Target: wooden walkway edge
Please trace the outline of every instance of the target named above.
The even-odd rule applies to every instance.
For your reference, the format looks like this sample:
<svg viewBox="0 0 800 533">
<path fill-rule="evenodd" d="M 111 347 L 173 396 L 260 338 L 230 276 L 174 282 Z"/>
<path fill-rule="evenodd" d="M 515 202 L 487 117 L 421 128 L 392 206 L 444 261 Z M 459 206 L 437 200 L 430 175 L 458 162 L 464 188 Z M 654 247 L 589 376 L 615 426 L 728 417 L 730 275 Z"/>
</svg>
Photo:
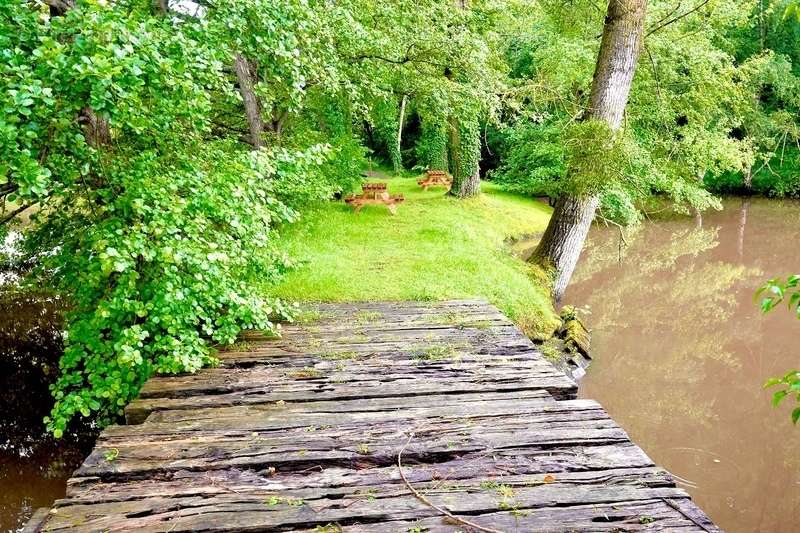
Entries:
<svg viewBox="0 0 800 533">
<path fill-rule="evenodd" d="M 120 531 L 161 532 L 198 531 L 416 532 L 720 531 L 661 467 L 657 467 L 595 401 L 575 399 L 577 386 L 545 360 L 535 345 L 495 308 L 482 300 L 430 303 L 378 303 L 321 305 L 313 323 L 286 326 L 281 340 L 249 334 L 236 350 L 220 353 L 221 365 L 190 375 L 152 378 L 126 411 L 127 425 L 109 427 L 101 434 L 92 453 L 68 482 L 67 494 L 25 531 Z"/>
</svg>

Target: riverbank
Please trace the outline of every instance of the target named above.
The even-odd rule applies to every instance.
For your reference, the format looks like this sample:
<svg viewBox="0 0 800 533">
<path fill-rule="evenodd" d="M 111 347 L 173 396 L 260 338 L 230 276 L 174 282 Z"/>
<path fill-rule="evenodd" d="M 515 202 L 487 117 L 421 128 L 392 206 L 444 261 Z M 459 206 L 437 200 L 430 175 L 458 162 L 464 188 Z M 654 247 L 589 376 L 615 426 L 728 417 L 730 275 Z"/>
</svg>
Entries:
<svg viewBox="0 0 800 533">
<path fill-rule="evenodd" d="M 506 242 L 511 237 L 541 233 L 549 220 L 551 208 L 531 198 L 503 191 L 492 183 L 482 182 L 482 194 L 475 199 L 459 200 L 445 195 L 442 187 L 423 192 L 414 178 L 382 178 L 391 193 L 406 196 L 394 217 L 383 206 L 367 206 L 357 216 L 344 202 L 327 202 L 314 207 L 298 223 L 286 228 L 277 245 L 299 263 L 279 285 L 267 289 L 272 295 L 298 302 L 334 302 L 388 300 L 442 301 L 452 299 L 485 298 L 504 312 L 530 337 L 538 339 L 548 338 L 561 322 L 551 303 L 547 274 L 514 256 Z"/>
</svg>

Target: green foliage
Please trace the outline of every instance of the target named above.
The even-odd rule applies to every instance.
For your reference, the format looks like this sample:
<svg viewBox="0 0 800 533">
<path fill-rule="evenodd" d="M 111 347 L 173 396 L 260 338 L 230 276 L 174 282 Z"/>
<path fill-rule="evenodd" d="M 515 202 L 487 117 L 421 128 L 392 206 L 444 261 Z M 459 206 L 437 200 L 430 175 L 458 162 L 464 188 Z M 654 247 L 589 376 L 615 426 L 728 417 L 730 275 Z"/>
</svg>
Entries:
<svg viewBox="0 0 800 533">
<path fill-rule="evenodd" d="M 354 85 L 359 104 L 369 108 L 369 122 L 374 128 L 376 154 L 397 169 L 403 155 L 397 151 L 396 140 L 400 95 L 409 95 L 406 116 L 410 124 L 415 117 L 423 126 L 422 136 L 416 148 L 406 157 L 415 158 L 409 166 L 445 168 L 439 128 L 444 128 L 448 120 L 454 118 L 465 121 L 467 128 L 474 121 L 481 122 L 494 116 L 499 104 L 498 94 L 502 88 L 502 79 L 506 67 L 498 41 L 509 16 L 510 3 L 485 0 L 469 2 L 464 9 L 442 0 L 404 0 L 391 2 L 359 1 L 347 3 L 348 19 L 339 30 L 351 39 L 337 39 L 347 70 L 358 68 L 358 78 Z M 471 140 L 463 159 L 471 169 L 475 151 Z M 477 154 L 480 148 L 480 136 L 476 132 Z"/>
<path fill-rule="evenodd" d="M 273 329 L 272 320 L 288 312 L 280 301 L 263 296 L 263 286 L 276 281 L 288 262 L 273 246 L 273 227 L 296 219 L 298 208 L 339 191 L 357 179 L 358 147 L 346 142 L 335 148 L 315 142 L 318 137 L 294 131 L 289 145 L 251 153 L 236 142 L 211 135 L 217 95 L 231 91 L 221 62 L 230 56 L 212 40 L 208 20 L 186 20 L 154 14 L 150 1 L 132 1 L 109 4 L 82 2 L 57 17 L 36 3 L 13 2 L 0 5 L 0 37 L 3 55 L 0 100 L 4 112 L 0 122 L 0 198 L 32 209 L 31 224 L 24 228 L 27 259 L 37 265 L 26 281 L 64 296 L 69 303 L 60 378 L 52 387 L 56 402 L 47 426 L 59 437 L 74 416 L 91 417 L 102 425 L 114 420 L 152 372 L 189 372 L 214 362 L 211 346 L 233 342 L 243 328 Z M 290 58 L 280 74 L 291 76 L 292 84 L 278 99 L 295 104 L 302 92 L 301 73 Z M 292 37 L 279 31 L 279 38 L 291 43 Z"/>
<path fill-rule="evenodd" d="M 415 147 L 415 154 L 418 166 L 423 169 L 448 170 L 447 137 L 446 125 L 445 121 L 427 120 L 423 120 L 422 125 L 422 131 Z"/>
<path fill-rule="evenodd" d="M 62 375 L 53 387 L 56 403 L 48 425 L 58 434 L 76 412 L 88 417 L 92 413 L 103 424 L 113 420 L 153 371 L 167 373 L 193 371 L 212 362 L 208 343 L 232 343 L 242 328 L 272 329 L 271 317 L 283 314 L 283 304 L 260 295 L 260 284 L 277 278 L 284 261 L 270 246 L 270 226 L 293 218 L 294 213 L 275 198 L 261 161 L 246 153 L 237 158 L 205 145 L 204 152 L 214 162 L 185 160 L 178 165 L 161 163 L 153 152 L 145 152 L 108 165 L 103 174 L 107 187 L 94 191 L 99 196 L 109 194 L 109 201 L 87 212 L 81 204 L 63 205 L 28 238 L 33 250 L 41 249 L 41 235 L 61 235 L 59 245 L 42 261 L 38 274 L 54 288 L 71 296 L 65 351 L 60 363 Z"/>
<path fill-rule="evenodd" d="M 397 135 L 399 115 L 399 104 L 394 98 L 390 97 L 386 100 L 379 101 L 373 106 L 372 115 L 372 119 L 380 143 L 379 150 L 388 155 L 388 162 L 396 173 L 403 168 L 402 160 L 402 155 L 397 144 Z"/>
<path fill-rule="evenodd" d="M 746 189 L 741 172 L 728 172 L 706 178 L 705 183 L 708 188 L 715 193 L 728 194 L 755 194 L 772 197 L 782 198 L 786 197 L 795 198 L 800 197 L 800 149 L 793 145 L 789 145 L 771 160 L 765 162 L 753 172 L 751 189 Z"/>
<path fill-rule="evenodd" d="M 790 311 L 800 320 L 800 275 L 791 275 L 786 280 L 776 279 L 770 280 L 761 288 L 757 291 L 756 296 L 761 298 L 760 306 L 763 313 L 771 311 L 781 303 L 786 302 Z M 778 386 L 779 390 L 773 394 L 773 405 L 777 407 L 786 397 L 795 396 L 796 402 L 800 404 L 800 370 L 793 370 L 788 372 L 784 376 L 770 379 L 764 384 L 765 388 Z M 792 411 L 791 416 L 794 425 L 800 420 L 800 406 L 796 406 Z"/>
<path fill-rule="evenodd" d="M 796 370 L 792 370 L 780 378 L 772 378 L 767 381 L 764 386 L 766 388 L 777 386 L 781 386 L 781 389 L 774 393 L 773 398 L 773 404 L 776 408 L 787 396 L 795 395 L 798 402 L 800 402 L 800 371 Z M 800 419 L 800 407 L 795 407 L 791 414 L 792 423 L 796 424 Z"/>
<path fill-rule="evenodd" d="M 505 45 L 512 89 L 504 102 L 510 121 L 497 148 L 502 162 L 492 177 L 512 190 L 555 196 L 588 184 L 588 190 L 602 188 L 601 216 L 627 223 L 636 222 L 654 194 L 668 197 L 681 210 L 701 210 L 720 206 L 705 189 L 720 190 L 714 186 L 720 176 L 738 176 L 740 183 L 746 170 L 752 169 L 757 179 L 771 176 L 770 192 L 776 195 L 791 194 L 795 166 L 788 154 L 798 135 L 797 81 L 793 64 L 798 51 L 794 25 L 770 13 L 761 29 L 754 14 L 758 3 L 721 0 L 698 8 L 660 28 L 659 23 L 674 17 L 675 2 L 655 1 L 648 5 L 648 29 L 659 28 L 647 36 L 647 46 L 640 59 L 622 130 L 614 141 L 621 151 L 613 165 L 595 142 L 598 167 L 583 153 L 587 166 L 580 180 L 567 179 L 572 131 L 586 108 L 596 53 L 598 27 L 602 24 L 601 13 L 587 2 L 565 4 L 554 2 L 540 3 L 521 16 L 520 24 L 527 20 L 537 31 L 515 34 Z M 584 14 L 575 18 L 575 9 Z"/>
<path fill-rule="evenodd" d="M 566 172 L 565 153 L 564 146 L 561 141 L 562 129 L 558 123 L 538 123 L 531 121 L 518 121 L 504 132 L 504 143 L 509 147 L 503 150 L 501 166 L 491 173 L 492 180 L 502 185 L 509 190 L 534 196 L 558 196 L 559 186 Z"/>
<path fill-rule="evenodd" d="M 787 3 L 783 17 L 785 21 L 793 17 L 800 21 L 800 2 L 794 1 L 794 0 Z"/>
<path fill-rule="evenodd" d="M 606 122 L 598 120 L 587 120 L 571 124 L 564 134 L 563 142 L 565 150 L 567 173 L 565 181 L 561 188 L 561 192 L 577 196 L 587 196 L 601 194 L 607 188 L 622 181 L 628 158 L 624 152 L 622 137 L 614 134 Z"/>
<path fill-rule="evenodd" d="M 334 71 L 329 68 L 334 62 L 328 33 L 323 29 L 324 22 L 319 11 L 314 10 L 308 0 L 292 0 L 277 2 L 269 0 L 231 0 L 212 3 L 206 15 L 207 22 L 201 22 L 195 28 L 214 45 L 214 50 L 223 61 L 229 61 L 233 54 L 238 53 L 255 62 L 257 72 L 254 89 L 259 98 L 263 113 L 267 116 L 276 116 L 283 111 L 299 111 L 306 93 L 305 86 L 309 81 L 321 78 L 329 82 Z M 233 93 L 230 86 L 228 93 Z"/>
</svg>

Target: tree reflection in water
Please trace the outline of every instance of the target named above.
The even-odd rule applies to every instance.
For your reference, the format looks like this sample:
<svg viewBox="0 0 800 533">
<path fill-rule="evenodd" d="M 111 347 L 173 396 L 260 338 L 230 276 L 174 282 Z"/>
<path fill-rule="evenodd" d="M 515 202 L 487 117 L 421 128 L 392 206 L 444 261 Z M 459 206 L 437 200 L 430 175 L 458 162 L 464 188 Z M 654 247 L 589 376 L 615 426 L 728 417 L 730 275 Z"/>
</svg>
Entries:
<svg viewBox="0 0 800 533">
<path fill-rule="evenodd" d="M 594 362 L 582 384 L 581 395 L 599 400 L 652 458 L 686 481 L 686 487 L 717 523 L 728 532 L 795 531 L 800 518 L 800 437 L 785 412 L 772 409 L 769 392 L 760 387 L 767 378 L 798 366 L 797 336 L 800 326 L 792 316 L 762 316 L 753 298 L 755 291 L 768 277 L 795 271 L 800 263 L 800 249 L 786 241 L 795 235 L 800 218 L 799 204 L 790 201 L 726 200 L 724 212 L 704 214 L 702 227 L 689 217 L 648 222 L 627 238 L 629 245 L 620 251 L 618 230 L 595 227 L 564 302 L 590 308 Z"/>
<path fill-rule="evenodd" d="M 94 434 L 91 428 L 81 427 L 57 441 L 45 434 L 42 418 L 51 410 L 52 402 L 48 386 L 56 377 L 61 349 L 61 317 L 62 306 L 58 300 L 43 295 L 21 294 L 11 289 L 0 294 L 0 414 L 0 531 L 14 531 L 25 522 L 35 508 L 50 505 L 55 499 L 64 495 L 66 480 L 90 449 Z"/>
</svg>

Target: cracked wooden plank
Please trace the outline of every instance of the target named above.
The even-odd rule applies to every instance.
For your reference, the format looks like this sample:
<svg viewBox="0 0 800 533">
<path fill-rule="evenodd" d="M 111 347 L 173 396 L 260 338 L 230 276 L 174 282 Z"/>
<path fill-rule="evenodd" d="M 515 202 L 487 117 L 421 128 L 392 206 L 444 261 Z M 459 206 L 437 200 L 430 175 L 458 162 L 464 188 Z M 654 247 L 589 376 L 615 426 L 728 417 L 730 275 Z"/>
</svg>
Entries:
<svg viewBox="0 0 800 533">
<path fill-rule="evenodd" d="M 335 412 L 337 402 L 328 402 L 333 410 L 307 412 L 304 405 L 273 405 L 158 412 L 142 425 L 110 427 L 103 432 L 94 450 L 77 472 L 76 476 L 101 476 L 109 480 L 127 476 L 143 478 L 153 473 L 180 470 L 207 470 L 232 467 L 265 468 L 303 468 L 323 464 L 347 464 L 386 465 L 394 462 L 400 445 L 411 431 L 417 436 L 407 452 L 410 459 L 434 461 L 436 457 L 486 450 L 527 447 L 549 448 L 562 445 L 601 444 L 626 442 L 627 436 L 594 401 L 586 400 L 555 402 L 535 398 L 526 400 L 512 397 L 504 400 L 488 400 L 381 411 Z M 116 449 L 114 461 L 106 461 L 106 454 Z"/>
<path fill-rule="evenodd" d="M 397 466 L 376 467 L 357 465 L 353 467 L 332 466 L 308 470 L 249 470 L 232 468 L 223 470 L 164 472 L 133 483 L 129 481 L 103 481 L 98 476 L 76 477 L 69 480 L 67 494 L 72 501 L 91 502 L 105 502 L 144 498 L 154 495 L 189 495 L 240 491 L 255 486 L 277 490 L 292 490 L 331 487 L 354 487 L 369 491 L 371 486 L 401 482 Z M 432 463 L 419 462 L 410 457 L 404 459 L 404 473 L 412 483 L 435 482 L 445 484 L 472 478 L 500 483 L 506 476 L 529 474 L 547 475 L 568 472 L 651 467 L 655 466 L 642 450 L 628 441 L 616 444 L 589 446 L 564 446 L 556 448 L 515 448 L 463 453 Z"/>
<path fill-rule="evenodd" d="M 271 530 L 314 526 L 343 521 L 369 523 L 391 520 L 416 520 L 438 516 L 438 512 L 417 499 L 400 483 L 359 486 L 290 489 L 279 483 L 273 482 L 268 484 L 241 483 L 233 490 L 203 491 L 199 488 L 192 494 L 179 495 L 154 491 L 143 498 L 104 502 L 98 494 L 90 504 L 77 500 L 61 507 L 48 524 L 49 531 L 58 530 L 60 522 L 70 524 L 77 519 L 84 525 L 100 530 L 113 527 L 120 514 L 126 517 L 131 527 L 156 531 L 170 528 L 174 531 L 202 530 L 215 522 L 218 514 L 238 514 L 235 525 L 226 520 L 225 527 L 230 530 L 241 524 Z M 425 493 L 426 497 L 457 515 L 471 516 L 501 510 L 513 516 L 546 508 L 591 504 L 623 503 L 662 498 L 685 499 L 689 495 L 674 486 L 668 473 L 653 467 L 558 473 L 549 483 L 543 475 L 510 475 L 499 478 L 460 479 L 444 483 L 439 481 L 416 483 L 415 488 Z M 201 487 L 210 485 L 199 478 Z M 217 490 L 226 486 L 217 484 Z"/>
</svg>

